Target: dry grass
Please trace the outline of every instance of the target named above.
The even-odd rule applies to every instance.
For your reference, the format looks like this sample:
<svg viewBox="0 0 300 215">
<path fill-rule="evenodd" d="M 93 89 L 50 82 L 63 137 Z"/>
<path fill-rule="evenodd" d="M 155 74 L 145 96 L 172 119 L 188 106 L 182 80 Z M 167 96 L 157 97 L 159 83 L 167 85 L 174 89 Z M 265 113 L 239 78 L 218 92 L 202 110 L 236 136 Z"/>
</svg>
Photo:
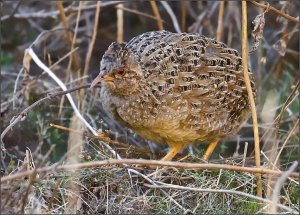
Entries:
<svg viewBox="0 0 300 215">
<path fill-rule="evenodd" d="M 269 170 L 262 173 L 263 192 L 262 199 L 257 196 L 252 121 L 248 122 L 241 131 L 239 136 L 223 140 L 215 152 L 210 164 L 200 164 L 204 147 L 198 143 L 175 158 L 182 163 L 160 163 L 155 169 L 152 161 L 139 160 L 139 165 L 131 160 L 121 163 L 121 159 L 158 159 L 164 156 L 165 148 L 149 143 L 125 128 L 121 127 L 110 120 L 101 108 L 98 89 L 87 89 L 90 81 L 98 72 L 100 58 L 111 41 L 127 41 L 134 36 L 152 30 L 162 30 L 199 32 L 209 37 L 217 37 L 230 46 L 241 51 L 241 17 L 241 4 L 233 1 L 222 3 L 215 1 L 152 2 L 147 3 L 110 1 L 98 3 L 92 2 L 46 2 L 21 1 L 3 3 L 2 27 L 1 31 L 3 52 L 1 58 L 2 69 L 1 74 L 1 166 L 1 213 L 97 213 L 101 214 L 174 213 L 180 214 L 195 213 L 258 213 L 262 212 L 299 213 L 299 176 L 293 173 L 299 154 L 299 79 L 296 72 L 299 68 L 299 48 L 298 14 L 299 2 L 293 1 L 284 3 L 272 2 L 270 6 L 252 1 L 247 3 L 248 33 L 255 27 L 250 23 L 260 14 L 265 13 L 257 19 L 258 30 L 253 32 L 253 37 L 246 35 L 250 48 L 255 42 L 255 49 L 249 56 L 249 68 L 257 78 L 258 88 L 256 106 L 261 152 L 261 167 Z M 67 132 L 50 126 L 51 123 L 69 128 L 73 132 Z M 79 167 L 90 162 L 106 164 Z M 199 164 L 201 169 L 187 168 Z M 88 129 L 80 129 L 84 124 Z M 236 168 L 229 171 L 228 166 Z M 98 141 L 93 137 L 99 135 Z M 58 91 L 72 89 L 66 92 Z"/>
</svg>

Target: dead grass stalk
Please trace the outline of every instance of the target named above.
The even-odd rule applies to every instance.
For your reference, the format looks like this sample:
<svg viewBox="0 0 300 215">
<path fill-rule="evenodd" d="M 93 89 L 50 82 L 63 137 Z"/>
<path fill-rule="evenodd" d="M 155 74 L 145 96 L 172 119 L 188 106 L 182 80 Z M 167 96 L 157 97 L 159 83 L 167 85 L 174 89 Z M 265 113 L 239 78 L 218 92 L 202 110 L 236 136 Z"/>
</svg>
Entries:
<svg viewBox="0 0 300 215">
<path fill-rule="evenodd" d="M 150 4 L 154 14 L 157 19 L 157 23 L 159 31 L 160 30 L 164 30 L 163 21 L 162 23 L 161 18 L 156 2 L 154 1 L 150 1 Z"/>
<path fill-rule="evenodd" d="M 257 116 L 254 99 L 251 87 L 250 80 L 248 72 L 248 62 L 247 35 L 247 3 L 246 1 L 242 1 L 242 61 L 244 76 L 246 87 L 248 94 L 248 96 L 250 103 L 252 115 L 253 125 L 254 136 L 255 148 L 255 159 L 256 167 L 259 168 L 260 166 L 260 153 L 259 138 L 258 127 Z M 257 193 L 259 197 L 262 197 L 262 179 L 260 174 L 257 174 Z"/>
<path fill-rule="evenodd" d="M 90 162 L 82 163 L 61 165 L 55 164 L 53 165 L 35 169 L 35 171 L 39 173 L 42 172 L 48 172 L 54 170 L 58 170 L 56 171 L 75 169 L 91 168 L 119 164 L 117 165 L 128 164 L 134 164 L 153 167 L 157 167 L 161 166 L 196 170 L 201 169 L 221 170 L 220 169 L 231 171 L 236 171 L 252 173 L 267 174 L 279 175 L 284 174 L 280 171 L 278 171 L 264 168 L 235 166 L 234 165 L 214 164 L 203 164 L 180 162 L 167 161 L 155 160 L 131 159 L 121 159 L 123 160 L 115 159 L 109 159 L 107 160 Z M 4 182 L 21 178 L 32 174 L 34 170 L 29 170 L 31 171 L 26 171 L 2 177 L 0 182 Z M 292 173 L 290 177 L 295 177 L 299 178 L 299 173 Z"/>
</svg>

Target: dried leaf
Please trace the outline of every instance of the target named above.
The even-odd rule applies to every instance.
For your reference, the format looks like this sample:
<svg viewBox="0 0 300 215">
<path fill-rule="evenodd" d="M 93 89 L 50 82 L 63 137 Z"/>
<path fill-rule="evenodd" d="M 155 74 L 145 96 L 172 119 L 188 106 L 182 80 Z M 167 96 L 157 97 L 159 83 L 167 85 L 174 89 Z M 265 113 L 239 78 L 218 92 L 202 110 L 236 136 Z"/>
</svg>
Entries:
<svg viewBox="0 0 300 215">
<path fill-rule="evenodd" d="M 249 53 L 251 53 L 257 50 L 258 47 L 261 39 L 263 36 L 263 31 L 265 24 L 265 20 L 264 16 L 265 12 L 264 13 L 257 15 L 255 19 L 251 22 L 254 24 L 254 28 L 252 32 L 252 36 L 254 37 L 254 43 Z"/>
<path fill-rule="evenodd" d="M 278 53 L 282 56 L 284 56 L 286 52 L 286 41 L 283 39 L 278 40 L 275 44 L 274 43 L 272 47 L 277 51 L 278 51 Z"/>
</svg>

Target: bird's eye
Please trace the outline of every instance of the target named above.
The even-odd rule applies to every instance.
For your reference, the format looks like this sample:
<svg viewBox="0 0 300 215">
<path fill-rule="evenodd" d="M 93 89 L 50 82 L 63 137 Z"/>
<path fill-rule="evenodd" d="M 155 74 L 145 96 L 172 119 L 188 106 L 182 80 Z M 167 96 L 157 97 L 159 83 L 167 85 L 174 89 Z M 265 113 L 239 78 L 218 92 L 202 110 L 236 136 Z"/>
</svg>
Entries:
<svg viewBox="0 0 300 215">
<path fill-rule="evenodd" d="M 125 74 L 125 70 L 121 69 L 120 70 L 119 69 L 117 73 L 120 75 L 124 75 Z"/>
</svg>

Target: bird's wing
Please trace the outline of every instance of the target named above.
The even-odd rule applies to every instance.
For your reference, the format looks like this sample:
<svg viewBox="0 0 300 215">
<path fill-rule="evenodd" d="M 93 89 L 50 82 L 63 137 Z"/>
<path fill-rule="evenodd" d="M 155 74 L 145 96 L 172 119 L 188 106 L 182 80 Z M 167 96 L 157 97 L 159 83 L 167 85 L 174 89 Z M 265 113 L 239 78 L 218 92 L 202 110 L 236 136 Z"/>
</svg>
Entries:
<svg viewBox="0 0 300 215">
<path fill-rule="evenodd" d="M 230 121 L 235 122 L 239 122 L 240 112 L 249 106 L 242 70 L 242 61 L 236 50 L 229 48 L 223 43 L 208 38 L 196 33 L 192 34 L 184 33 L 172 33 L 165 31 L 158 31 L 154 32 L 148 32 L 132 39 L 127 45 L 138 58 L 148 84 L 154 96 L 160 101 L 167 101 L 168 105 L 177 109 L 184 109 L 188 108 L 190 113 L 187 120 L 191 126 L 197 129 L 205 128 L 208 130 L 216 130 L 221 128 L 227 129 L 225 125 Z"/>
</svg>

